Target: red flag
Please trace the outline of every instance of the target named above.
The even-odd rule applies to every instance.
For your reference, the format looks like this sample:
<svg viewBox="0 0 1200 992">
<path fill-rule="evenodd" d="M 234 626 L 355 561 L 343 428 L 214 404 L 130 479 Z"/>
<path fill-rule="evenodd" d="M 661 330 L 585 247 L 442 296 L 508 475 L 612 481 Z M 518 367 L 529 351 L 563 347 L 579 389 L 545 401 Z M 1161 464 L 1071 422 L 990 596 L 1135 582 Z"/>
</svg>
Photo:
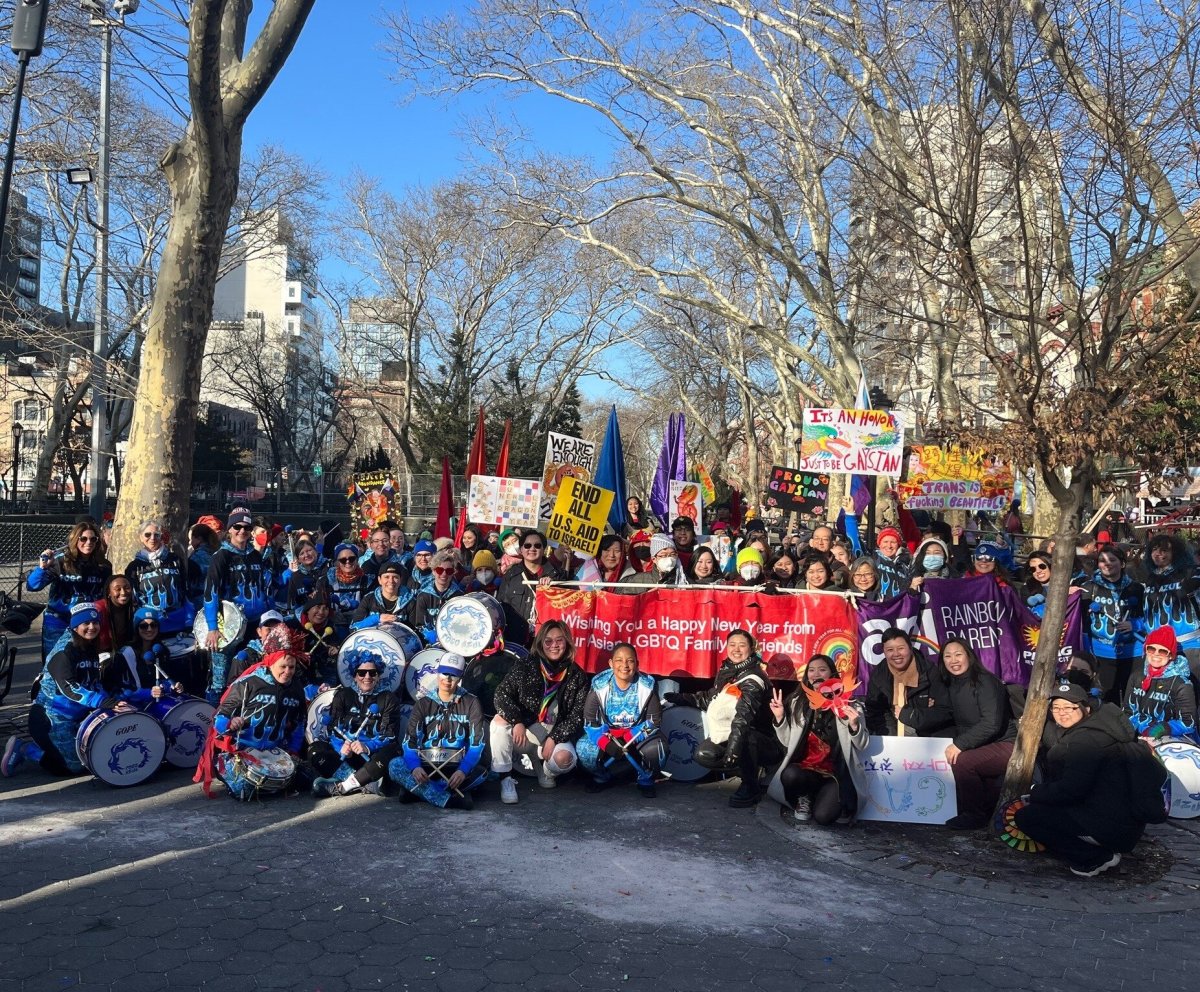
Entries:
<svg viewBox="0 0 1200 992">
<path fill-rule="evenodd" d="M 740 490 L 734 489 L 730 493 L 729 501 L 730 513 L 730 528 L 735 532 L 740 532 L 742 521 L 742 495 Z"/>
<path fill-rule="evenodd" d="M 468 494 L 472 477 L 476 475 L 486 475 L 487 471 L 485 447 L 485 407 L 481 404 L 478 410 L 477 423 L 464 476 L 467 486 Z M 455 547 L 461 547 L 462 536 L 467 524 L 467 510 L 465 502 L 459 511 L 456 532 L 454 536 Z"/>
<path fill-rule="evenodd" d="M 450 516 L 453 503 L 453 494 L 450 462 L 447 455 L 443 459 L 441 488 L 438 511 L 434 531 L 434 538 L 451 537 Z"/>
<path fill-rule="evenodd" d="M 504 432 L 494 474 L 498 478 L 507 478 L 509 470 L 510 444 L 512 422 L 510 418 L 505 420 Z"/>
</svg>

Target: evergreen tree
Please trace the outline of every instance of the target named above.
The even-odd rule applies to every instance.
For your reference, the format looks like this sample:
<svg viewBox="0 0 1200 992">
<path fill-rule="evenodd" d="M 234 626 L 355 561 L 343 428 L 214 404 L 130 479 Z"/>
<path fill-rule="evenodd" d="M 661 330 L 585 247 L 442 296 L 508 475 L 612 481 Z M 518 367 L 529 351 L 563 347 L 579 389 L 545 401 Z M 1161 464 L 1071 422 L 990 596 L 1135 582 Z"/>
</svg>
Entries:
<svg viewBox="0 0 1200 992">
<path fill-rule="evenodd" d="M 213 425 L 207 417 L 197 419 L 193 455 L 193 474 L 199 485 L 214 485 L 219 476 L 227 476 L 231 487 L 237 475 L 251 472 L 250 453 L 239 446 L 235 438 L 227 432 Z"/>
<path fill-rule="evenodd" d="M 431 473 L 440 472 L 443 456 L 449 455 L 453 473 L 460 476 L 465 470 L 474 425 L 475 403 L 479 399 L 475 389 L 480 377 L 472 367 L 472 357 L 461 332 L 457 330 L 451 337 L 447 358 L 438 365 L 436 374 L 425 378 L 413 397 L 417 415 L 412 428 L 412 437 L 424 460 L 423 469 Z"/>
</svg>

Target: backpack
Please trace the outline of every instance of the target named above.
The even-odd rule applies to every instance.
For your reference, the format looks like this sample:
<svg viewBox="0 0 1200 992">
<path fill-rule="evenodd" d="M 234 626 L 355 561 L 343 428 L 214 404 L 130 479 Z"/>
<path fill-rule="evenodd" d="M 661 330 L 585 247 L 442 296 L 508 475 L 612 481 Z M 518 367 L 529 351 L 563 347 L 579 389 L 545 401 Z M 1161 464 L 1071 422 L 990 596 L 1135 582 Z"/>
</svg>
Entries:
<svg viewBox="0 0 1200 992">
<path fill-rule="evenodd" d="M 1129 809 L 1135 819 L 1142 823 L 1161 824 L 1167 820 L 1167 812 L 1170 806 L 1170 776 L 1165 766 L 1145 739 L 1134 740 L 1117 744 L 1117 758 L 1126 773 L 1129 790 Z"/>
</svg>

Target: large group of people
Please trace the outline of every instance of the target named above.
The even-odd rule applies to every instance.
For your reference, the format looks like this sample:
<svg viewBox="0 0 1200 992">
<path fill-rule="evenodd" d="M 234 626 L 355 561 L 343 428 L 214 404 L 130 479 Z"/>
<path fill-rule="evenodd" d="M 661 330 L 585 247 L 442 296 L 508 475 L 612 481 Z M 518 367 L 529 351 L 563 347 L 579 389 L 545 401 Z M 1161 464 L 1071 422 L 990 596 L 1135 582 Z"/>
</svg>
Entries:
<svg viewBox="0 0 1200 992">
<path fill-rule="evenodd" d="M 958 528 L 910 517 L 868 539 L 852 513 L 772 538 L 757 519 L 735 526 L 728 508 L 719 508 L 703 539 L 688 516 L 659 531 L 637 499 L 630 499 L 624 532 L 605 535 L 594 558 L 577 559 L 536 530 L 466 528 L 453 540 L 422 530 L 411 544 L 403 523 L 389 521 L 350 539 L 333 523 L 315 531 L 280 527 L 235 507 L 224 522 L 202 517 L 177 544 L 156 519 L 138 529 L 142 547 L 120 573 L 107 558 L 104 525 L 86 518 L 71 529 L 65 548 L 43 552 L 26 585 L 48 593 L 42 628 L 43 667 L 34 686 L 27 738 L 12 737 L 4 748 L 0 772 L 10 776 L 27 760 L 56 775 L 86 773 L 75 739 L 89 713 L 133 711 L 166 697 L 201 696 L 213 706 L 212 725 L 195 776 L 207 788 L 218 778 L 237 799 L 299 787 L 325 798 L 370 790 L 452 809 L 470 809 L 485 782 L 496 782 L 501 803 L 517 803 L 519 775 L 548 789 L 574 773 L 596 793 L 628 778 L 646 798 L 655 796 L 667 753 L 662 731 L 664 708 L 690 705 L 703 713 L 705 735 L 693 757 L 703 768 L 739 781 L 729 804 L 748 808 L 768 794 L 792 822 L 830 826 L 854 821 L 865 793 L 859 753 L 872 735 L 942 737 L 958 800 L 949 828 L 974 829 L 991 822 L 1025 697 L 984 668 L 969 643 L 950 637 L 933 658 L 899 627 L 882 633 L 883 659 L 854 699 L 831 657 L 814 654 L 796 682 L 773 684 L 749 631 L 732 630 L 712 684 L 667 687 L 642 671 L 633 643 L 616 644 L 607 670 L 590 675 L 577 664 L 573 631 L 560 621 L 537 622 L 537 587 L 560 581 L 632 596 L 657 587 L 725 586 L 775 596 L 808 589 L 876 602 L 921 588 L 928 580 L 989 575 L 1019 590 L 1032 611 L 1043 607 L 1053 565 L 1050 548 L 1039 548 L 1018 566 L 1010 526 Z M 1125 744 L 1164 736 L 1196 740 L 1197 682 L 1179 638 L 1200 629 L 1200 579 L 1187 541 L 1159 534 L 1141 548 L 1103 534 L 1081 538 L 1070 584 L 1084 600 L 1086 648 L 1063 664 L 1046 727 L 1037 783 L 1017 817 L 1019 827 L 1084 876 L 1111 868 L 1142 834 L 1127 781 L 1112 762 L 1133 760 Z M 481 594 L 495 599 L 498 616 L 493 642 L 475 658 L 442 649 L 408 705 L 389 659 L 347 641 L 366 632 L 405 632 L 413 650 L 440 648 L 438 617 L 448 602 Z M 484 694 L 470 674 L 483 664 L 494 676 Z"/>
</svg>

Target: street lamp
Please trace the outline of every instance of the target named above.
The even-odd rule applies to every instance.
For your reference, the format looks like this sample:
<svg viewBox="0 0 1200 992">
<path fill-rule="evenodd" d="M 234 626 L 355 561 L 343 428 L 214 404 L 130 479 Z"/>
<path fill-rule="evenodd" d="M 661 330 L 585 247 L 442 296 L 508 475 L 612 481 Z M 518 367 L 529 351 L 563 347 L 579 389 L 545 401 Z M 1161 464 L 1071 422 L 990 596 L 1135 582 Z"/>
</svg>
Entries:
<svg viewBox="0 0 1200 992">
<path fill-rule="evenodd" d="M 23 429 L 22 424 L 14 419 L 11 429 L 13 454 L 13 480 L 12 491 L 13 513 L 17 510 L 17 491 L 21 444 Z"/>
</svg>

